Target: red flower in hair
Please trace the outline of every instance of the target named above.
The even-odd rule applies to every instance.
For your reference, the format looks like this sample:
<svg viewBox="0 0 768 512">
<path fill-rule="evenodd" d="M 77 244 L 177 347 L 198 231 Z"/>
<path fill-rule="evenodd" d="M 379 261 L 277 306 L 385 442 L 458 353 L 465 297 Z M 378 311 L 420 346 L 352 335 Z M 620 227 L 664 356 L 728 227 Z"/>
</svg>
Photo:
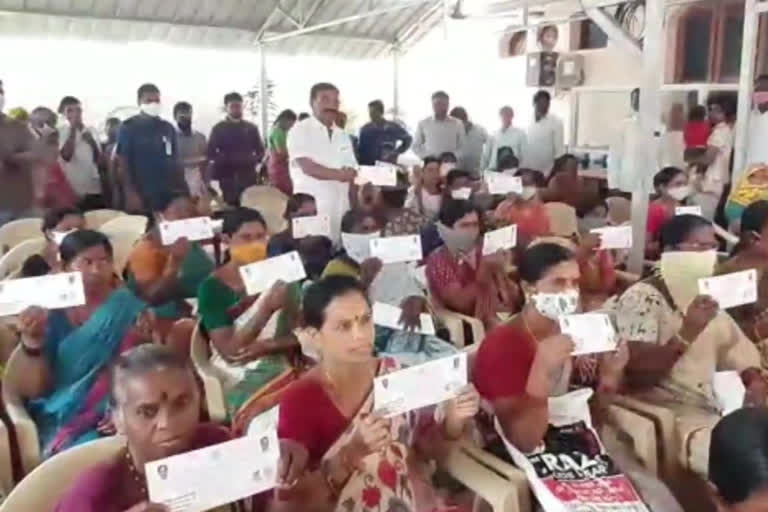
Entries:
<svg viewBox="0 0 768 512">
<path fill-rule="evenodd" d="M 382 460 L 379 464 L 378 469 L 378 476 L 382 482 L 394 492 L 396 491 L 397 479 L 397 472 L 394 466 L 386 460 Z"/>
<path fill-rule="evenodd" d="M 362 499 L 364 503 L 367 508 L 373 508 L 378 506 L 380 502 L 381 498 L 381 491 L 376 487 L 369 486 L 362 490 Z"/>
</svg>

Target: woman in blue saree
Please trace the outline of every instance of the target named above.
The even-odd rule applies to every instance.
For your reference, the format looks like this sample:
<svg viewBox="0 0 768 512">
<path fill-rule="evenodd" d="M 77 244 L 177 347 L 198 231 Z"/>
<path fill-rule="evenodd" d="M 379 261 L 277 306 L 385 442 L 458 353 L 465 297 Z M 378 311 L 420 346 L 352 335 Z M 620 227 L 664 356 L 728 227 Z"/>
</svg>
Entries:
<svg viewBox="0 0 768 512">
<path fill-rule="evenodd" d="M 82 230 L 68 234 L 59 246 L 63 272 L 81 272 L 86 300 L 85 305 L 48 311 L 32 306 L 21 314 L 21 347 L 19 392 L 27 401 L 27 407 L 37 426 L 44 458 L 76 445 L 99 437 L 101 431 L 110 429 L 106 415 L 109 386 L 108 366 L 122 353 L 152 337 L 142 314 L 147 305 L 114 276 L 111 244 L 103 234 L 93 231 Z"/>
</svg>

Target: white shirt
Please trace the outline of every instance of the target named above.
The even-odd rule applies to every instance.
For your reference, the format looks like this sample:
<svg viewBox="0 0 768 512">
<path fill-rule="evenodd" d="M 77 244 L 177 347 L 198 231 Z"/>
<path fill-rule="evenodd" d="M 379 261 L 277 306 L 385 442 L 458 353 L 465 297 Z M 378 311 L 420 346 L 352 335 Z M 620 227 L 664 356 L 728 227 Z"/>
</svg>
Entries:
<svg viewBox="0 0 768 512">
<path fill-rule="evenodd" d="M 465 141 L 458 162 L 457 168 L 474 173 L 482 170 L 481 165 L 483 159 L 485 146 L 489 137 L 487 132 L 481 125 L 473 124 L 468 133 L 465 129 Z"/>
<path fill-rule="evenodd" d="M 436 219 L 440 210 L 442 202 L 442 194 L 431 194 L 424 188 L 421 189 L 421 205 L 424 211 L 420 211 L 418 200 L 416 196 L 415 187 L 411 187 L 408 192 L 408 195 L 404 207 L 416 210 L 431 219 Z"/>
<path fill-rule="evenodd" d="M 94 160 L 94 154 L 91 145 L 86 142 L 82 136 L 83 132 L 79 131 L 75 136 L 74 149 L 72 156 L 69 162 L 60 157 L 59 160 L 62 170 L 76 195 L 81 198 L 87 195 L 102 193 L 98 168 Z M 63 147 L 69 138 L 71 127 L 68 123 L 59 127 L 59 147 Z M 98 140 L 92 131 L 86 129 L 91 135 L 94 141 Z"/>
<path fill-rule="evenodd" d="M 643 134 L 639 116 L 633 115 L 623 121 L 617 129 L 616 138 L 610 146 L 608 161 L 608 188 L 620 190 L 626 192 L 631 192 L 640 187 L 645 158 L 643 158 Z"/>
<path fill-rule="evenodd" d="M 439 157 L 442 153 L 449 152 L 453 153 L 459 159 L 466 139 L 465 129 L 461 121 L 450 117 L 440 120 L 433 117 L 429 117 L 418 123 L 413 142 L 412 149 L 416 155 L 423 159 L 429 156 Z"/>
<path fill-rule="evenodd" d="M 747 146 L 747 154 L 746 165 L 749 166 L 757 164 L 768 163 L 768 112 L 762 113 L 758 110 L 754 110 L 750 115 Z M 735 169 L 736 172 L 742 172 L 743 169 Z"/>
<path fill-rule="evenodd" d="M 499 149 L 505 147 L 509 147 L 521 163 L 527 143 L 527 137 L 524 131 L 511 125 L 509 127 L 500 129 L 493 134 L 488 144 L 488 158 L 487 168 L 493 170 L 497 170 L 498 163 L 497 158 Z"/>
<path fill-rule="evenodd" d="M 316 201 L 318 212 L 331 216 L 331 226 L 335 241 L 339 240 L 341 217 L 349 208 L 349 185 L 338 181 L 326 180 L 319 180 L 304 173 L 297 161 L 300 158 L 307 158 L 323 166 L 334 169 L 345 167 L 356 167 L 357 163 L 350 137 L 342 130 L 334 125 L 330 129 L 313 116 L 295 124 L 288 134 L 287 147 L 290 158 L 290 173 L 295 193 L 305 193 L 313 196 Z"/>
<path fill-rule="evenodd" d="M 730 182 L 730 161 L 734 137 L 733 130 L 729 124 L 725 122 L 721 122 L 715 126 L 707 142 L 708 148 L 717 148 L 718 152 L 713 162 L 707 167 L 702 184 L 702 191 L 719 196 L 722 192 L 726 184 Z"/>
<path fill-rule="evenodd" d="M 548 114 L 539 121 L 535 121 L 529 126 L 527 136 L 528 141 L 522 167 L 541 171 L 547 178 L 551 172 L 555 159 L 565 154 L 564 135 L 564 129 L 562 121 L 554 115 Z"/>
</svg>

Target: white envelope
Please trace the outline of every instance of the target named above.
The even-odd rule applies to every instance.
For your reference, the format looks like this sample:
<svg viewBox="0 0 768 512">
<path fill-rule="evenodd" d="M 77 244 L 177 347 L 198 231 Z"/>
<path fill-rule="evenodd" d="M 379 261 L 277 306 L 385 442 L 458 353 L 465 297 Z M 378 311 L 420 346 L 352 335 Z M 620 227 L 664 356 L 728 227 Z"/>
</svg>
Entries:
<svg viewBox="0 0 768 512">
<path fill-rule="evenodd" d="M 329 214 L 313 216 L 292 218 L 292 232 L 294 240 L 310 236 L 323 236 L 331 239 L 331 222 Z"/>
<path fill-rule="evenodd" d="M 451 191 L 451 198 L 459 200 L 467 200 L 471 197 L 472 189 L 469 187 L 462 187 L 462 188 Z"/>
<path fill-rule="evenodd" d="M 487 255 L 493 254 L 499 251 L 511 249 L 515 247 L 517 243 L 517 225 L 511 225 L 486 233 L 484 237 L 483 249 L 482 254 Z"/>
<path fill-rule="evenodd" d="M 421 287 L 426 290 L 428 287 L 428 280 L 426 274 L 426 264 L 421 266 L 413 267 L 410 270 L 411 274 L 414 279 L 419 285 Z"/>
<path fill-rule="evenodd" d="M 614 327 L 608 315 L 600 313 L 585 313 L 587 314 L 567 315 L 559 318 L 561 332 L 568 335 L 573 339 L 575 346 L 573 355 L 580 355 L 612 351 L 616 350 L 618 342 Z"/>
<path fill-rule="evenodd" d="M 240 267 L 240 273 L 246 287 L 246 291 L 248 295 L 255 295 L 271 288 L 274 283 L 279 280 L 286 283 L 290 283 L 304 279 L 306 275 L 302 260 L 297 250 L 292 252 L 247 265 Z"/>
<path fill-rule="evenodd" d="M 714 373 L 713 380 L 713 389 L 716 400 L 720 408 L 722 417 L 738 409 L 742 408 L 746 392 L 746 389 L 738 371 L 720 371 Z"/>
<path fill-rule="evenodd" d="M 163 245 L 170 245 L 181 238 L 186 238 L 190 241 L 208 240 L 214 237 L 214 226 L 210 217 L 197 217 L 175 221 L 159 222 L 159 229 Z"/>
<path fill-rule="evenodd" d="M 380 186 L 395 187 L 397 184 L 397 168 L 393 166 L 375 165 L 377 166 L 367 166 L 359 166 L 358 173 L 355 183 L 359 185 L 370 183 L 375 186 Z"/>
<path fill-rule="evenodd" d="M 370 239 L 370 253 L 372 257 L 378 258 L 385 264 L 414 261 L 420 261 L 423 257 L 421 239 L 419 235 L 406 235 L 393 237 Z"/>
<path fill-rule="evenodd" d="M 186 453 L 151 462 L 144 465 L 150 501 L 168 506 L 172 512 L 203 512 L 245 498 L 275 487 L 277 483 L 277 469 L 280 453 L 276 429 L 257 435 L 251 435 Z"/>
<path fill-rule="evenodd" d="M 392 305 L 379 302 L 375 302 L 372 309 L 374 323 L 381 326 L 391 328 L 397 330 L 406 330 L 400 320 L 402 313 L 402 309 Z M 436 332 L 434 324 L 431 315 L 424 313 L 420 314 L 420 327 L 413 332 L 421 334 L 434 336 Z"/>
<path fill-rule="evenodd" d="M 355 234 L 342 232 L 341 234 L 342 244 L 348 256 L 358 263 L 360 263 L 371 257 L 370 241 L 380 237 L 380 232 L 369 234 Z"/>
<path fill-rule="evenodd" d="M 700 206 L 681 206 L 675 208 L 675 215 L 693 215 L 702 216 L 702 211 Z"/>
<path fill-rule="evenodd" d="M 590 232 L 599 234 L 601 237 L 601 249 L 627 249 L 632 247 L 633 237 L 632 226 L 628 225 L 624 226 L 605 227 L 591 230 Z"/>
<path fill-rule="evenodd" d="M 390 417 L 423 407 L 439 403 L 458 396 L 467 384 L 467 354 L 463 352 L 457 354 L 400 370 L 374 379 L 374 411 L 385 417 Z"/>
<path fill-rule="evenodd" d="M 721 309 L 726 309 L 746 304 L 756 303 L 758 294 L 757 289 L 757 274 L 755 269 L 750 270 L 743 271 L 707 278 L 699 279 L 698 284 L 700 294 L 710 296 L 717 301 Z"/>
<path fill-rule="evenodd" d="M 492 171 L 484 173 L 485 180 L 489 193 L 493 195 L 506 195 L 512 193 L 521 194 L 523 190 L 522 181 L 520 177 L 511 176 L 507 174 Z"/>
<path fill-rule="evenodd" d="M 19 314 L 30 306 L 37 306 L 47 309 L 56 309 L 83 305 L 86 301 L 82 279 L 82 274 L 78 272 L 52 274 L 38 277 L 15 279 L 0 281 L 0 316 L 7 316 Z"/>
</svg>

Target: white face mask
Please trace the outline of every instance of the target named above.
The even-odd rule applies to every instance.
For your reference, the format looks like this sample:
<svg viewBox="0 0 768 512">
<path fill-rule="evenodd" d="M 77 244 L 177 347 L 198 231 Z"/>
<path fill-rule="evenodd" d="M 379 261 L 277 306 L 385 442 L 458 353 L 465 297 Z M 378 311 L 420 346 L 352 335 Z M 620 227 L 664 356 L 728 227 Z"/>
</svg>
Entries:
<svg viewBox="0 0 768 512">
<path fill-rule="evenodd" d="M 675 187 L 667 190 L 667 194 L 674 199 L 678 201 L 682 201 L 688 197 L 691 193 L 691 189 L 690 185 L 685 185 L 683 186 Z"/>
<path fill-rule="evenodd" d="M 521 195 L 522 199 L 527 200 L 529 200 L 534 197 L 537 193 L 538 192 L 538 188 L 534 186 L 524 186 Z"/>
<path fill-rule="evenodd" d="M 579 307 L 579 291 L 575 289 L 571 289 L 563 292 L 553 293 L 547 293 L 539 292 L 534 294 L 530 297 L 533 304 L 537 311 L 542 315 L 553 320 L 558 320 L 560 316 L 568 315 L 576 313 Z"/>
<path fill-rule="evenodd" d="M 2 112 L 4 108 L 5 104 L 5 98 L 4 94 L 0 94 L 0 112 Z"/>
<path fill-rule="evenodd" d="M 63 231 L 51 231 L 51 236 L 56 245 L 60 246 L 64 238 L 71 233 L 78 230 L 74 229 L 71 229 L 73 230 Z"/>
<path fill-rule="evenodd" d="M 145 114 L 154 117 L 159 117 L 162 110 L 162 105 L 158 102 L 151 102 L 153 103 L 140 104 L 140 110 Z"/>
</svg>

